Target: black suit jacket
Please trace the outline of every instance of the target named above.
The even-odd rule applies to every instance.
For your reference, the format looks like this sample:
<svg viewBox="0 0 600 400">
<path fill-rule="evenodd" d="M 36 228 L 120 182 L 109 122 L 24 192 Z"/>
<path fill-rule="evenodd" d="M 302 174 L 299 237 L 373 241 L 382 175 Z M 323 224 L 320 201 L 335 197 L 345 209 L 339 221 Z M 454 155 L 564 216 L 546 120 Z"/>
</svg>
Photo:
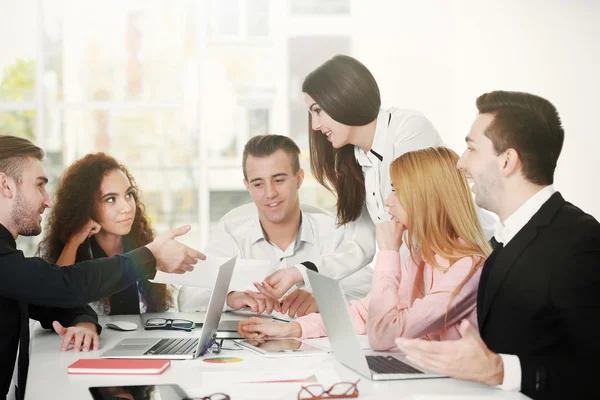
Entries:
<svg viewBox="0 0 600 400">
<path fill-rule="evenodd" d="M 39 320 L 45 328 L 51 328 L 52 320 L 57 320 L 64 325 L 86 321 L 92 322 L 97 321 L 97 316 L 86 304 L 121 290 L 146 277 L 149 269 L 153 268 L 157 262 L 151 252 L 144 247 L 123 255 L 78 263 L 70 267 L 61 267 L 49 263 L 40 258 L 27 258 L 16 247 L 15 240 L 7 229 L 0 224 L 0 398 L 4 397 L 8 391 L 14 367 L 18 343 L 20 322 L 18 306 L 18 302 L 29 303 L 30 318 Z"/>
<path fill-rule="evenodd" d="M 0 297 L 0 317 L 2 321 L 0 324 L 0 398 L 4 398 L 9 389 L 14 368 L 19 340 L 20 315 L 17 300 L 4 297 Z M 30 305 L 28 306 L 29 318 L 40 321 L 43 328 L 48 329 L 53 329 L 52 322 L 57 321 L 66 327 L 75 325 L 81 322 L 91 322 L 96 324 L 98 333 L 101 330 L 96 313 L 88 306 L 78 308 L 68 309 Z"/>
<path fill-rule="evenodd" d="M 485 287 L 479 286 L 478 317 L 481 337 L 493 352 L 518 355 L 522 369 L 521 392 L 535 399 L 556 398 L 584 398 L 586 393 L 597 393 L 596 373 L 600 357 L 600 225 L 596 220 L 568 202 L 557 191 L 499 253 L 492 267 Z M 491 267 L 486 263 L 483 268 Z"/>
</svg>

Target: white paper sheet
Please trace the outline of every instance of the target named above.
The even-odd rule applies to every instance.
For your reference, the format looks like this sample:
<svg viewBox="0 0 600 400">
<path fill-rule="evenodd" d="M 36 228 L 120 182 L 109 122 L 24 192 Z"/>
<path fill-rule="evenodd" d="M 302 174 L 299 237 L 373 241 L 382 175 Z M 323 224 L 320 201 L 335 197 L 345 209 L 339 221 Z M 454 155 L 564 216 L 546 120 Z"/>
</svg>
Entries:
<svg viewBox="0 0 600 400">
<path fill-rule="evenodd" d="M 313 384 L 321 384 L 328 386 L 341 380 L 335 371 L 316 369 L 291 369 L 273 371 L 275 370 L 261 369 L 255 372 L 246 371 L 202 372 L 202 387 L 186 389 L 190 396 L 201 396 L 216 392 L 225 392 L 233 399 L 258 399 L 262 400 L 273 399 L 296 399 L 301 387 Z M 314 376 L 315 381 L 297 382 L 276 382 L 284 380 L 303 380 Z"/>
<path fill-rule="evenodd" d="M 194 266 L 194 270 L 183 274 L 168 274 L 158 270 L 155 277 L 151 282 L 187 286 L 191 286 L 212 289 L 216 280 L 219 269 L 229 258 L 215 256 L 206 254 L 206 260 L 199 261 Z M 242 259 L 238 258 L 234 270 L 229 289 L 238 291 L 249 290 L 256 290 L 252 284 L 256 281 L 262 281 L 270 272 L 270 262 L 262 260 L 246 259 Z"/>
</svg>

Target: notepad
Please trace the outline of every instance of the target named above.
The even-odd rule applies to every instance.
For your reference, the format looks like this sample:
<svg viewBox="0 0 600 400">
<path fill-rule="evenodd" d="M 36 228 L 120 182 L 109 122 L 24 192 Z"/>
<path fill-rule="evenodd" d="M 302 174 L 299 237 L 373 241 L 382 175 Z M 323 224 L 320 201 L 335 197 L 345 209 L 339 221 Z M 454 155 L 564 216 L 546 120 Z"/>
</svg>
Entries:
<svg viewBox="0 0 600 400">
<path fill-rule="evenodd" d="M 156 374 L 161 374 L 171 365 L 170 360 L 136 359 L 81 359 L 68 366 L 68 373 L 71 374 Z"/>
</svg>

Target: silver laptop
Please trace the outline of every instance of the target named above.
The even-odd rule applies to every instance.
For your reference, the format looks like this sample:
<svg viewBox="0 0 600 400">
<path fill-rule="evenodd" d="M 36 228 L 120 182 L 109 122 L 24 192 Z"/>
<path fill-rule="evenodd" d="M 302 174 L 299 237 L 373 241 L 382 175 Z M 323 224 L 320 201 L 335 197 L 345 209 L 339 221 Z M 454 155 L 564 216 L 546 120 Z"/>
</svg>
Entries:
<svg viewBox="0 0 600 400">
<path fill-rule="evenodd" d="M 224 307 L 229 286 L 237 257 L 233 257 L 221 266 L 213 288 L 200 337 L 146 338 L 135 338 L 122 340 L 118 344 L 101 355 L 102 358 L 131 358 L 186 359 L 193 359 L 205 354 L 214 343 L 222 312 Z"/>
<path fill-rule="evenodd" d="M 372 380 L 393 380 L 439 378 L 445 376 L 422 370 L 411 364 L 399 353 L 383 352 L 379 355 L 365 355 L 362 350 L 348 308 L 346 299 L 338 281 L 324 276 L 311 270 L 307 270 L 309 280 L 331 344 L 334 355 L 337 361 L 360 374 Z"/>
</svg>

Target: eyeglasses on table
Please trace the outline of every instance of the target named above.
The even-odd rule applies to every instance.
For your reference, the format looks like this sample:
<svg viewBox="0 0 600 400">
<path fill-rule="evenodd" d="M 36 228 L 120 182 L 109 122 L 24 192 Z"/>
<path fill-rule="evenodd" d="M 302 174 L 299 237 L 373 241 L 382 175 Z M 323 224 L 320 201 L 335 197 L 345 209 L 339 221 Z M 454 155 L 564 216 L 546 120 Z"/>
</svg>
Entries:
<svg viewBox="0 0 600 400">
<path fill-rule="evenodd" d="M 357 384 L 360 380 L 360 379 L 355 382 L 340 382 L 336 383 L 326 390 L 321 384 L 315 384 L 302 387 L 298 394 L 298 400 L 308 400 L 331 399 L 353 398 L 357 398 L 359 394 Z"/>
<path fill-rule="evenodd" d="M 186 397 L 181 400 L 231 400 L 229 395 L 222 393 L 213 393 L 213 394 L 203 397 Z"/>
<path fill-rule="evenodd" d="M 146 321 L 145 325 L 145 329 L 157 329 L 178 330 L 192 331 L 195 327 L 195 322 L 189 320 L 181 319 L 152 318 L 151 318 Z"/>
</svg>

